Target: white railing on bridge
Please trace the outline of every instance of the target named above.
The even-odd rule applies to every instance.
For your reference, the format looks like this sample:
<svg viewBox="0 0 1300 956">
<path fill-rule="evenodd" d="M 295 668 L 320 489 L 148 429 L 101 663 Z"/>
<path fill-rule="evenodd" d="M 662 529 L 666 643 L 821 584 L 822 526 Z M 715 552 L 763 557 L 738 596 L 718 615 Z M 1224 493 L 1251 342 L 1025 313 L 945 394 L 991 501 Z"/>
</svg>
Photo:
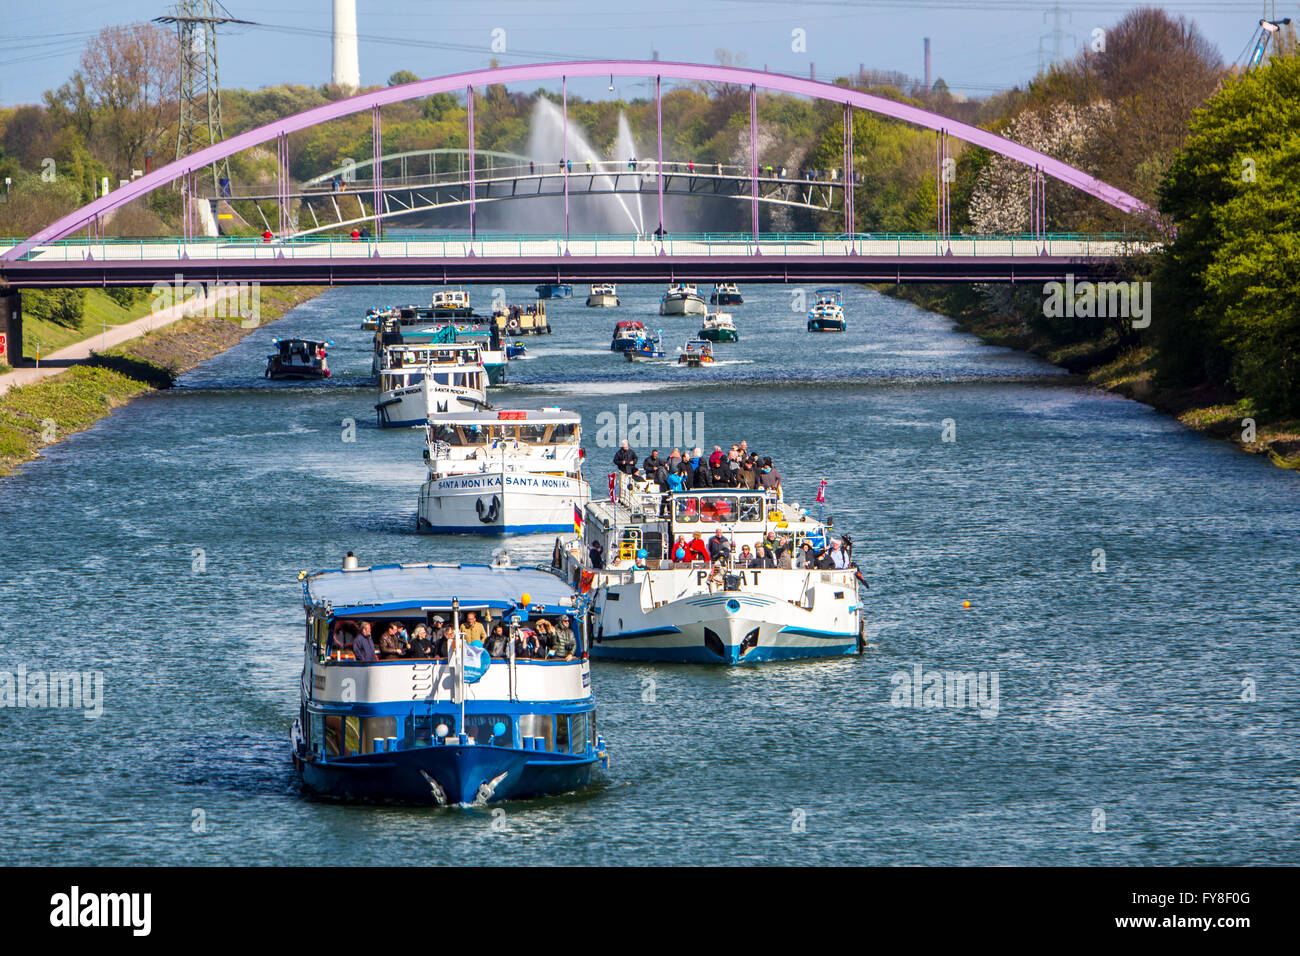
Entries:
<svg viewBox="0 0 1300 956">
<path fill-rule="evenodd" d="M 959 257 L 1029 258 L 1048 256 L 1086 259 L 1115 258 L 1152 251 L 1160 246 L 1156 241 L 1120 236 L 957 236 L 949 238 L 920 235 L 768 235 L 755 242 L 751 236 L 710 234 L 657 237 L 626 235 L 577 236 L 489 235 L 472 239 L 462 236 L 410 236 L 358 239 L 343 237 L 318 237 L 283 240 L 251 238 L 66 240 L 33 249 L 26 258 L 31 261 L 132 261 L 197 260 L 402 258 L 453 259 L 476 257 L 531 259 L 562 257 L 627 258 L 663 255 L 691 259 L 760 255 L 780 257 L 833 257 L 853 255 L 876 258 Z M 16 240 L 0 240 L 0 254 L 14 247 Z"/>
</svg>

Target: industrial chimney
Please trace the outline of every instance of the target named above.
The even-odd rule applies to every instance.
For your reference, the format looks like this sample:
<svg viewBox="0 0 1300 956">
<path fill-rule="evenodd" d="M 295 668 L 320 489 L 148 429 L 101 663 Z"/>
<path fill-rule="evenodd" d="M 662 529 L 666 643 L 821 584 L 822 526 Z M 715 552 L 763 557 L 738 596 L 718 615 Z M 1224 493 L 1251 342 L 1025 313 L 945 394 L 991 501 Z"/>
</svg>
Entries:
<svg viewBox="0 0 1300 956">
<path fill-rule="evenodd" d="M 927 92 L 932 89 L 931 66 L 930 38 L 924 37 L 924 76 L 925 88 Z M 336 52 L 337 50 L 337 38 L 336 40 Z M 337 20 L 337 11 L 336 13 L 336 22 Z"/>
<path fill-rule="evenodd" d="M 356 23 L 356 0 L 333 0 L 333 51 L 332 84 L 355 91 L 360 87 Z"/>
</svg>

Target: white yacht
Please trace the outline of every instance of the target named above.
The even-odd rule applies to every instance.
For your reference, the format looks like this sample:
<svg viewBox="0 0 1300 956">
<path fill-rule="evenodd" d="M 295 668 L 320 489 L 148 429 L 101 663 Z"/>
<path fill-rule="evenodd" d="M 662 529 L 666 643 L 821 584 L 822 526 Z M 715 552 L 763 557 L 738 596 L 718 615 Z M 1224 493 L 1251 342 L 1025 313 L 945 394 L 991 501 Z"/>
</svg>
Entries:
<svg viewBox="0 0 1300 956">
<path fill-rule="evenodd" d="M 620 303 L 617 293 L 615 284 L 611 283 L 591 284 L 589 294 L 586 300 L 587 307 L 617 307 Z"/>
<path fill-rule="evenodd" d="M 418 530 L 431 533 L 473 533 L 512 534 L 576 531 L 578 518 L 591 497 L 589 484 L 581 476 L 580 415 L 551 407 L 539 410 L 507 410 L 433 415 L 428 422 L 425 456 L 429 475 L 421 489 L 418 508 Z"/>
<path fill-rule="evenodd" d="M 384 347 L 380 354 L 379 400 L 376 406 L 379 427 L 424 427 L 430 415 L 489 408 L 486 393 L 488 377 L 479 346 L 471 343 L 420 345 L 398 344 Z"/>
<path fill-rule="evenodd" d="M 703 315 L 707 313 L 707 304 L 694 283 L 670 283 L 665 296 L 660 300 L 659 315 Z"/>
<path fill-rule="evenodd" d="M 618 474 L 614 497 L 588 503 L 580 538 L 557 539 L 552 563 L 555 571 L 590 597 L 593 613 L 592 658 L 737 664 L 785 659 L 839 656 L 861 651 L 866 642 L 858 585 L 863 579 L 852 563 L 851 542 L 845 538 L 832 562 L 846 567 L 805 567 L 805 542 L 815 551 L 829 546 L 830 527 L 781 499 L 779 493 L 741 489 L 700 489 L 664 494 L 653 484 Z M 746 544 L 759 555 L 769 530 L 777 547 L 776 561 L 747 565 L 736 557 Z M 706 543 L 720 530 L 732 556 L 710 561 Z M 602 567 L 592 565 L 589 548 L 597 540 L 603 547 Z M 686 560 L 673 560 L 678 542 L 687 548 Z"/>
</svg>

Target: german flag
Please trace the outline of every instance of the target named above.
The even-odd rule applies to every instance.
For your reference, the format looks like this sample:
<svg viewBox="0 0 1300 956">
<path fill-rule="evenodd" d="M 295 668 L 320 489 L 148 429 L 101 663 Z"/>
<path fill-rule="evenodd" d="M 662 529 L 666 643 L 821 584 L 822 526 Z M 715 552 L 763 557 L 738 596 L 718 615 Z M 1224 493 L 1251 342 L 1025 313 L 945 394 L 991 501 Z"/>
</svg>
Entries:
<svg viewBox="0 0 1300 956">
<path fill-rule="evenodd" d="M 574 532 L 576 534 L 580 534 L 582 527 L 582 513 L 578 506 L 575 505 L 573 514 Z"/>
</svg>

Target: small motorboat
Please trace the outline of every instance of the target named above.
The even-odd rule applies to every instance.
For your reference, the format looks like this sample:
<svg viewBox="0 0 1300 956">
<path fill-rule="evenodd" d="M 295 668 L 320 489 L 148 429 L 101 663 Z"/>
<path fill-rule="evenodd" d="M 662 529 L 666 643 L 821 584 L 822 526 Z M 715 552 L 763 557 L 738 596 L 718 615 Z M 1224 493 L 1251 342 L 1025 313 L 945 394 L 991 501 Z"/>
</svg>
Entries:
<svg viewBox="0 0 1300 956">
<path fill-rule="evenodd" d="M 632 347 L 624 349 L 622 353 L 628 362 L 662 359 L 666 357 L 662 342 L 662 331 L 657 331 L 652 339 L 648 335 L 638 338 Z"/>
<path fill-rule="evenodd" d="M 267 379 L 322 379 L 330 376 L 327 360 L 327 346 L 333 345 L 333 341 L 319 341 L 300 338 L 274 338 L 272 342 L 278 350 L 267 357 L 267 364 L 264 374 Z"/>
<path fill-rule="evenodd" d="M 572 297 L 572 285 L 565 283 L 542 283 L 535 287 L 537 295 L 539 299 L 563 299 Z"/>
<path fill-rule="evenodd" d="M 610 347 L 611 351 L 620 352 L 634 348 L 640 340 L 644 338 L 647 334 L 643 323 L 635 320 L 623 320 L 616 323 Z"/>
<path fill-rule="evenodd" d="M 660 300 L 659 315 L 703 315 L 707 313 L 707 306 L 704 299 L 698 292 L 695 283 L 670 283 L 664 297 Z"/>
<path fill-rule="evenodd" d="M 720 311 L 707 314 L 698 333 L 700 338 L 713 342 L 736 342 L 740 339 L 731 314 Z"/>
<path fill-rule="evenodd" d="M 467 317 L 472 315 L 468 292 L 462 289 L 439 290 L 433 293 L 431 301 L 431 310 L 433 318 L 452 318 Z"/>
<path fill-rule="evenodd" d="M 510 343 L 505 345 L 505 352 L 508 360 L 514 360 L 526 357 L 527 349 L 521 342 Z"/>
<path fill-rule="evenodd" d="M 617 293 L 615 284 L 611 283 L 591 284 L 589 294 L 586 300 L 586 307 L 618 307 L 620 303 Z"/>
<path fill-rule="evenodd" d="M 843 315 L 842 294 L 839 289 L 827 288 L 816 290 L 817 299 L 808 316 L 807 328 L 808 332 L 846 332 L 847 325 Z"/>
<path fill-rule="evenodd" d="M 744 304 L 743 297 L 735 283 L 716 283 L 710 297 L 710 304 L 717 306 L 731 306 Z"/>
<path fill-rule="evenodd" d="M 714 364 L 711 343 L 705 340 L 698 339 L 686 341 L 678 360 L 678 364 L 690 367 L 697 367 Z"/>
</svg>

